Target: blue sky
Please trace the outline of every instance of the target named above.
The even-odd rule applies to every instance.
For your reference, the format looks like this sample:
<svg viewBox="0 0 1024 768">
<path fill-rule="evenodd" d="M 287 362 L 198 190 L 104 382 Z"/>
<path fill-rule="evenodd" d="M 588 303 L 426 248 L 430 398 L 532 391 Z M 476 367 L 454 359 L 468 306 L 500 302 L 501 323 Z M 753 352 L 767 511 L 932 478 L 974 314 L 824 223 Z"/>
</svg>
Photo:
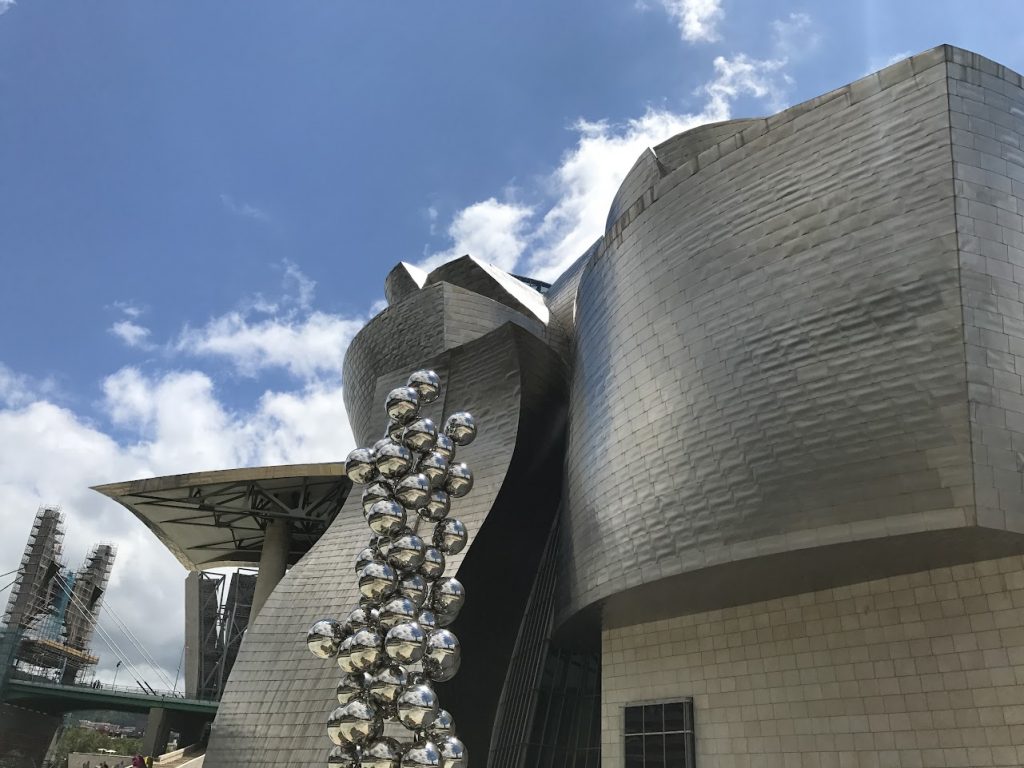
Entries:
<svg viewBox="0 0 1024 768">
<path fill-rule="evenodd" d="M 399 260 L 431 265 L 466 252 L 518 272 L 551 279 L 597 237 L 617 184 L 642 149 L 703 121 L 766 114 L 849 82 L 898 58 L 947 42 L 970 48 L 1018 71 L 1024 70 L 1024 10 L 1018 2 L 758 2 L 734 0 L 521 0 L 517 2 L 321 2 L 86 0 L 0 0 L 0 525 L 0 573 L 15 563 L 37 504 L 62 503 L 70 516 L 69 550 L 78 559 L 92 539 L 114 540 L 122 547 L 109 603 L 134 625 L 172 678 L 181 648 L 181 569 L 143 527 L 87 486 L 146 475 L 243 465 L 339 459 L 352 447 L 341 398 L 340 364 L 349 339 L 380 304 L 384 274 Z"/>
</svg>

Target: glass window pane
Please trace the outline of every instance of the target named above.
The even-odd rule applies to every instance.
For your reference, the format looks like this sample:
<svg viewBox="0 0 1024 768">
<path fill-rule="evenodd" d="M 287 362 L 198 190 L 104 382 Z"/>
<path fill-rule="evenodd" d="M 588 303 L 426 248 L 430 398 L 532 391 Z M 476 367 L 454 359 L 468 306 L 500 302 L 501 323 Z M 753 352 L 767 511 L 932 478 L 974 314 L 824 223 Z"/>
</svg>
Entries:
<svg viewBox="0 0 1024 768">
<path fill-rule="evenodd" d="M 664 736 L 660 734 L 656 735 L 644 735 L 644 768 L 665 768 L 664 753 Z"/>
<path fill-rule="evenodd" d="M 685 706 L 683 701 L 664 704 L 664 730 L 668 732 L 685 730 Z"/>
<path fill-rule="evenodd" d="M 658 733 L 663 732 L 662 705 L 659 704 L 655 705 L 648 705 L 643 707 L 644 733 Z"/>
<path fill-rule="evenodd" d="M 686 759 L 686 735 L 682 733 L 674 733 L 665 735 L 665 768 L 689 768 Z"/>
<path fill-rule="evenodd" d="M 625 736 L 625 768 L 645 768 L 644 764 L 643 747 L 643 736 Z"/>
<path fill-rule="evenodd" d="M 625 733 L 641 733 L 643 729 L 642 712 L 642 707 L 625 707 Z"/>
</svg>

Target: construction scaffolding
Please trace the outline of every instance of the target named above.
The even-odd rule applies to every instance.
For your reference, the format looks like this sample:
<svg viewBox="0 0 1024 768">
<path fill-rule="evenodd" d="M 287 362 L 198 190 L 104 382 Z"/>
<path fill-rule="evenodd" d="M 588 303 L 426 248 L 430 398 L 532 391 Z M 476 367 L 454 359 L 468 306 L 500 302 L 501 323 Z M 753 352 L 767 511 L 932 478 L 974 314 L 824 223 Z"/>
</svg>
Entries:
<svg viewBox="0 0 1024 768">
<path fill-rule="evenodd" d="M 257 574 L 251 569 L 239 569 L 229 576 L 213 572 L 191 572 L 186 579 L 186 646 L 185 651 L 186 695 L 192 698 L 219 699 L 234 663 L 249 621 Z"/>
<path fill-rule="evenodd" d="M 64 517 L 58 506 L 43 506 L 37 510 L 4 616 L 5 634 L 16 643 L 12 672 L 23 677 L 41 678 L 73 684 L 85 669 L 96 664 L 98 659 L 89 648 L 116 553 L 115 546 L 108 544 L 95 545 L 80 568 L 72 572 L 63 557 Z"/>
</svg>

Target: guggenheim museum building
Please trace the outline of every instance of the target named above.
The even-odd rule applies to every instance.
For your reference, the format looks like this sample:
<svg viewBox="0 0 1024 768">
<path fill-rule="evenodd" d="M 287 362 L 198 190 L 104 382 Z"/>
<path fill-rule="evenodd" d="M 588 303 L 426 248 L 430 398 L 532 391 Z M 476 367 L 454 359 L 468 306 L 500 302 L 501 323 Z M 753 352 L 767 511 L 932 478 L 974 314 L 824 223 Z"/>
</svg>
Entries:
<svg viewBox="0 0 1024 768">
<path fill-rule="evenodd" d="M 371 446 L 385 430 L 384 396 L 418 368 L 437 370 L 446 387 L 424 413 L 440 424 L 453 409 L 473 412 L 480 435 L 459 453 L 476 474 L 475 490 L 456 506 L 472 538 L 446 565 L 467 586 L 468 600 L 454 627 L 464 648 L 461 673 L 438 689 L 475 766 L 485 768 L 813 768 L 1024 765 L 1024 90 L 1021 76 L 974 53 L 943 45 L 772 116 L 701 126 L 642 153 L 610 203 L 605 232 L 552 286 L 511 275 L 468 255 L 427 273 L 401 263 L 386 277 L 387 306 L 355 336 L 344 363 L 344 397 L 356 441 Z M 205 759 L 210 768 L 326 765 L 326 723 L 340 672 L 307 652 L 304 631 L 320 617 L 345 615 L 359 600 L 353 564 L 368 535 L 357 491 L 272 591 L 249 628 L 226 686 Z"/>
</svg>

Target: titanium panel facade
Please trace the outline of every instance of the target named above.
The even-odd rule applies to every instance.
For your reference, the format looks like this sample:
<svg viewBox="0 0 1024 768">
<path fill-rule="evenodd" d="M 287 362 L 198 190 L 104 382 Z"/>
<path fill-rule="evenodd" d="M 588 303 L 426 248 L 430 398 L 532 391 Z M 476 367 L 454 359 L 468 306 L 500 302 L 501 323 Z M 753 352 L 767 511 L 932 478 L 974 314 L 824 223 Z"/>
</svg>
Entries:
<svg viewBox="0 0 1024 768">
<path fill-rule="evenodd" d="M 756 653 L 786 654 L 787 629 L 773 630 L 797 605 L 807 613 L 805 635 L 818 638 L 836 615 L 858 614 L 863 625 L 904 632 L 873 679 L 887 680 L 885 662 L 902 670 L 907 687 L 931 685 L 929 665 L 945 647 L 982 643 L 972 620 L 926 614 L 953 606 L 950 590 L 973 589 L 969 569 L 1006 574 L 988 591 L 1024 603 L 1024 582 L 1015 569 L 1024 546 L 1024 96 L 1020 76 L 973 54 L 943 45 L 767 119 L 737 120 L 693 129 L 644 152 L 613 198 L 604 235 L 544 294 L 545 312 L 503 276 L 465 256 L 423 277 L 401 266 L 389 276 L 389 307 L 369 323 L 348 349 L 344 372 L 346 405 L 358 442 L 371 445 L 383 429 L 383 396 L 417 366 L 435 367 L 448 387 L 427 413 L 437 423 L 450 408 L 469 408 L 478 418 L 481 436 L 463 454 L 477 475 L 477 490 L 456 509 L 471 531 L 471 545 L 448 565 L 467 584 L 470 601 L 455 627 L 467 653 L 462 673 L 440 691 L 478 765 L 525 765 L 537 758 L 620 767 L 620 707 L 656 697 L 695 697 L 699 760 L 713 766 L 748 765 L 752 754 L 738 721 L 756 729 L 763 715 L 707 680 L 742 670 L 765 697 L 784 684 L 793 705 L 777 726 L 839 742 L 829 719 L 806 716 L 855 658 L 869 653 L 867 635 L 851 634 L 835 653 L 821 648 L 791 675 L 821 675 L 798 689 L 782 671 L 756 669 Z M 305 651 L 302 632 L 318 617 L 343 614 L 357 599 L 351 563 L 367 537 L 357 499 L 350 499 L 326 535 L 281 583 L 246 636 L 215 725 L 208 758 L 212 766 L 303 765 L 324 760 L 324 726 L 336 676 Z M 601 657 L 603 684 L 593 668 L 571 695 L 602 703 L 603 751 L 598 755 L 582 721 L 570 729 L 575 746 L 546 743 L 540 703 L 523 695 L 533 677 L 516 660 L 541 658 L 529 637 L 544 643 L 545 670 Z M 560 511 L 553 615 L 527 608 L 529 595 L 549 594 L 535 578 L 557 505 Z M 998 674 L 942 678 L 943 692 L 976 708 Z M 765 765 L 781 765 L 783 751 L 826 763 L 840 752 L 781 741 Z M 957 598 L 978 622 L 1024 624 L 960 591 Z M 874 598 L 852 612 L 850 603 L 884 583 L 908 615 Z M 703 611 L 729 639 L 729 649 L 704 647 Z M 529 713 L 513 734 L 491 732 L 496 714 Z M 1024 637 L 1009 633 L 990 647 L 1024 658 Z M 879 694 L 867 679 L 848 700 L 870 708 Z M 890 759 L 880 741 L 862 749 L 867 765 Z M 920 742 L 905 754 L 908 766 L 934 758 Z M 661 675 L 661 648 L 679 675 Z M 490 743 L 509 743 L 509 750 L 489 754 Z M 980 654 L 956 664 L 989 664 Z M 902 713 L 923 711 L 907 698 Z"/>
</svg>

